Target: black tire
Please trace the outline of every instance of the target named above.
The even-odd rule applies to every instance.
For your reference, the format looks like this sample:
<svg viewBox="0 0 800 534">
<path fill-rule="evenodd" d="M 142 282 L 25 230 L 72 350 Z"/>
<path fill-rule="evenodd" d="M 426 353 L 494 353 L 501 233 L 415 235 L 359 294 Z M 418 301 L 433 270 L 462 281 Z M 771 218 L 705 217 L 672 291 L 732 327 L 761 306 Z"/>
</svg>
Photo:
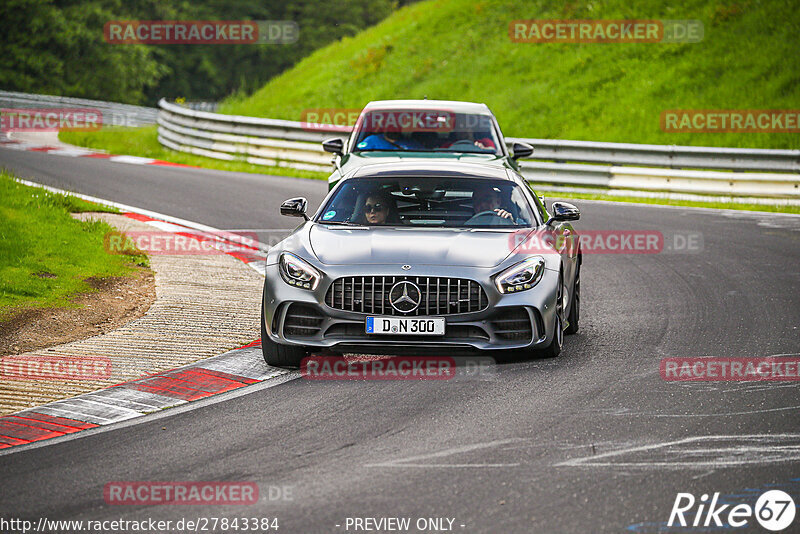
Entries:
<svg viewBox="0 0 800 534">
<path fill-rule="evenodd" d="M 555 317 L 554 334 L 553 338 L 548 346 L 538 351 L 539 355 L 544 358 L 556 358 L 560 353 L 563 346 L 563 317 L 564 313 L 563 304 L 563 275 L 560 275 L 556 304 Z"/>
<path fill-rule="evenodd" d="M 577 269 L 573 286 L 572 297 L 570 307 L 570 311 L 567 320 L 569 325 L 565 331 L 565 334 L 570 335 L 577 333 L 579 329 L 580 309 L 580 263 Z"/>
<path fill-rule="evenodd" d="M 264 315 L 263 304 L 262 302 L 261 325 L 261 333 L 262 353 L 265 361 L 268 365 L 276 367 L 300 367 L 302 360 L 307 354 L 306 350 L 303 346 L 283 345 L 276 343 L 269 338 L 266 329 Z"/>
</svg>

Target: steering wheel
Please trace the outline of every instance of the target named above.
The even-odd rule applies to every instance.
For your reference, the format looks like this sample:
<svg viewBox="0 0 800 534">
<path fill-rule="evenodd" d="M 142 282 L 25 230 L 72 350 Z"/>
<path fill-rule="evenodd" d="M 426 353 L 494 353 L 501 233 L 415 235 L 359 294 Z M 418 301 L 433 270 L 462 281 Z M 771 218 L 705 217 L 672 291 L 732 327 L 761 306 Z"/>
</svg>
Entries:
<svg viewBox="0 0 800 534">
<path fill-rule="evenodd" d="M 476 147 L 477 145 L 472 141 L 466 139 L 463 139 L 456 141 L 449 146 L 448 149 L 451 149 L 456 148 L 460 146 L 465 147 Z"/>
<path fill-rule="evenodd" d="M 489 216 L 493 216 L 495 219 L 487 219 L 486 224 L 493 225 L 497 225 L 506 224 L 511 225 L 514 223 L 511 220 L 501 216 L 496 212 L 492 210 L 487 210 L 478 213 L 474 215 L 463 224 L 479 224 L 480 218 L 486 218 Z M 499 222 L 496 220 L 497 218 L 505 222 L 503 223 Z"/>
</svg>

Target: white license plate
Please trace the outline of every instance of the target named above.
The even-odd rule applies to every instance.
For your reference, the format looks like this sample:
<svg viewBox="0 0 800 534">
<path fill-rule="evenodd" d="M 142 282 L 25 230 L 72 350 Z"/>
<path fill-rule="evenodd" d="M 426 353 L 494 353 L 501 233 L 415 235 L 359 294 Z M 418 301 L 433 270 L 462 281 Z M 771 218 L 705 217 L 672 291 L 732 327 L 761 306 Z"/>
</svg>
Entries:
<svg viewBox="0 0 800 534">
<path fill-rule="evenodd" d="M 366 333 L 371 334 L 412 335 L 444 335 L 445 331 L 445 319 L 441 317 L 392 317 L 370 316 L 366 318 Z"/>
</svg>

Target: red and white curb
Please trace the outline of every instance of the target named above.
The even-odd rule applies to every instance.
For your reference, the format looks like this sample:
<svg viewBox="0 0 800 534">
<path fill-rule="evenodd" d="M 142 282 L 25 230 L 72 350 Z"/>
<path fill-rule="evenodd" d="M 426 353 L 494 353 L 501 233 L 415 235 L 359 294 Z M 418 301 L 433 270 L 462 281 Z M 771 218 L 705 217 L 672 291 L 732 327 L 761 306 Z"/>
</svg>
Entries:
<svg viewBox="0 0 800 534">
<path fill-rule="evenodd" d="M 271 367 L 265 364 L 261 353 L 260 340 L 238 349 L 175 369 L 158 373 L 97 391 L 50 403 L 0 418 L 0 450 L 58 437 L 143 416 L 162 409 L 171 408 L 268 380 L 291 374 L 290 371 Z"/>
<path fill-rule="evenodd" d="M 122 155 L 115 155 L 84 148 L 67 146 L 53 146 L 44 144 L 19 141 L 2 137 L 0 140 L 0 148 L 45 153 L 52 155 L 56 155 L 70 157 L 80 157 L 107 160 L 111 162 L 132 164 L 139 165 L 151 165 L 194 168 L 201 168 L 196 166 L 181 164 L 150 158 Z"/>
</svg>

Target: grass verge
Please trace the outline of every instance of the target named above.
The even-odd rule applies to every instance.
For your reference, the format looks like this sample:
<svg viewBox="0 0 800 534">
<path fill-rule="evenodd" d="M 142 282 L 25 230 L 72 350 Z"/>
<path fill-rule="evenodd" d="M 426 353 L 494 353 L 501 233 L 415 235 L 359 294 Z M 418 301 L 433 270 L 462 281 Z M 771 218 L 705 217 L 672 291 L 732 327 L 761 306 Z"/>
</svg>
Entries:
<svg viewBox="0 0 800 534">
<path fill-rule="evenodd" d="M 93 211 L 115 212 L 116 210 L 90 203 L 72 196 L 58 194 L 20 184 L 11 173 L 3 170 L 0 174 L 0 321 L 5 321 L 24 309 L 35 308 L 72 307 L 71 296 L 94 291 L 85 280 L 106 277 L 130 275 L 137 266 L 148 266 L 148 258 L 145 254 L 111 255 L 104 248 L 104 235 L 115 230 L 106 223 L 98 221 L 79 221 L 72 218 L 69 213 Z"/>
<path fill-rule="evenodd" d="M 301 170 L 283 167 L 273 167 L 256 165 L 241 161 L 227 161 L 170 150 L 159 143 L 157 137 L 157 125 L 136 128 L 111 127 L 89 132 L 75 131 L 63 131 L 59 133 L 59 139 L 64 142 L 78 146 L 103 150 L 113 154 L 146 157 L 176 163 L 218 170 L 287 176 L 318 179 L 327 179 L 328 173 Z"/>
</svg>

